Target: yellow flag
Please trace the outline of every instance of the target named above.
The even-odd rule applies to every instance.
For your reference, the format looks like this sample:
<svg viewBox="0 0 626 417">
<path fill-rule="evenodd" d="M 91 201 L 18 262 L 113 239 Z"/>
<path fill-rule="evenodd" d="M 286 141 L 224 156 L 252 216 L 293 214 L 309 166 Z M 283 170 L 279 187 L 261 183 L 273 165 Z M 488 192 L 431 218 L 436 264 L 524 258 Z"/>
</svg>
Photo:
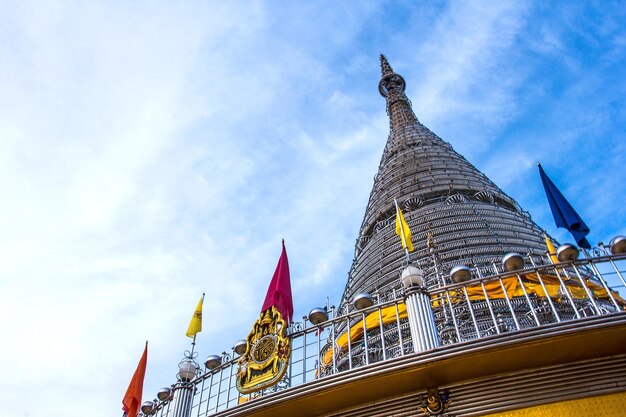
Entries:
<svg viewBox="0 0 626 417">
<path fill-rule="evenodd" d="M 544 232 L 544 236 L 547 248 L 548 253 L 553 263 L 557 263 L 559 262 L 557 258 L 556 257 L 556 251 L 551 241 L 545 233 Z"/>
<path fill-rule="evenodd" d="M 202 315 L 203 297 L 199 301 L 197 306 L 194 312 L 188 327 L 186 334 L 187 337 L 193 338 L 197 333 L 201 332 L 202 328 Z"/>
<path fill-rule="evenodd" d="M 413 247 L 411 238 L 412 238 L 411 232 L 408 225 L 405 220 L 401 210 L 398 206 L 397 208 L 396 219 L 396 233 L 401 239 L 403 249 L 407 248 L 409 252 L 413 252 Z"/>
</svg>

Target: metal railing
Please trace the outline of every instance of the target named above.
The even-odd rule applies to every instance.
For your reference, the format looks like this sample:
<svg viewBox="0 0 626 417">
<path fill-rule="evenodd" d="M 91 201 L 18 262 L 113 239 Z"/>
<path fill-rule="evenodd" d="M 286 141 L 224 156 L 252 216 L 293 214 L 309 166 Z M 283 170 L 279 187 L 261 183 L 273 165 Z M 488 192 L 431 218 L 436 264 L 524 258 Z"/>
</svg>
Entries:
<svg viewBox="0 0 626 417">
<path fill-rule="evenodd" d="M 471 280 L 435 289 L 429 292 L 435 322 L 441 345 L 438 350 L 462 342 L 514 332 L 607 314 L 626 314 L 626 254 L 614 255 L 596 250 L 593 256 L 578 260 L 553 264 L 547 258 L 543 261 L 528 256 L 528 268 L 512 272 L 503 272 L 494 264 L 490 275 L 484 268 L 474 268 Z M 162 401 L 155 400 L 155 407 L 147 414 L 159 417 L 179 417 L 179 405 L 174 406 L 177 391 L 190 393 L 184 401 L 187 417 L 207 416 L 274 393 L 356 368 L 414 353 L 409 324 L 403 298 L 394 292 L 392 299 L 364 309 L 333 317 L 318 325 L 310 324 L 306 319 L 290 324 L 291 356 L 286 374 L 276 386 L 250 394 L 240 394 L 236 388 L 238 358 L 234 350 L 222 353 L 221 364 L 213 369 L 206 368 L 190 382 L 178 382 L 172 386 L 172 396 Z"/>
<path fill-rule="evenodd" d="M 588 317 L 625 311 L 626 282 L 624 278 L 624 255 L 614 256 L 602 255 L 577 261 L 537 266 L 533 257 L 528 258 L 533 267 L 513 272 L 501 272 L 496 264 L 492 266 L 494 274 L 484 277 L 478 267 L 473 271 L 478 277 L 462 284 L 448 285 L 430 292 L 434 315 L 442 345 L 457 343 L 477 338 Z M 619 270 L 617 263 L 623 264 Z"/>
</svg>

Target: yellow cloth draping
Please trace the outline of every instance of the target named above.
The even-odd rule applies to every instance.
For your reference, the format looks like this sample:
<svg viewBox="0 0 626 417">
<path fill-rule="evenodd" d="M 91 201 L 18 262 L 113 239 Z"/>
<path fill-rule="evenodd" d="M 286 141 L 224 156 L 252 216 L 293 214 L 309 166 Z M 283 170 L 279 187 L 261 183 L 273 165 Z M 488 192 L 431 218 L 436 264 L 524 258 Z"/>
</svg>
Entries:
<svg viewBox="0 0 626 417">
<path fill-rule="evenodd" d="M 557 277 L 552 275 L 541 275 L 541 281 L 536 273 L 530 273 L 521 276 L 524 288 L 517 277 L 517 276 L 508 277 L 502 279 L 508 298 L 524 296 L 524 289 L 529 294 L 535 294 L 540 297 L 546 297 L 557 298 L 563 296 L 558 292 L 561 288 L 561 283 Z M 573 299 L 583 299 L 588 298 L 587 293 L 578 280 L 564 284 Z M 495 280 L 484 284 L 485 288 L 490 299 L 504 298 L 504 292 L 499 281 Z M 601 299 L 609 299 L 608 293 L 604 287 L 590 280 L 585 280 L 586 287 L 597 297 Z M 465 287 L 469 297 L 472 301 L 485 299 L 484 292 L 480 283 Z M 626 303 L 620 296 L 613 292 L 612 294 L 617 302 Z M 540 282 L 544 283 L 545 291 Z"/>
<path fill-rule="evenodd" d="M 534 294 L 540 297 L 560 298 L 566 295 L 559 291 L 561 288 L 561 283 L 556 275 L 551 275 L 541 274 L 541 280 L 540 282 L 538 274 L 534 272 L 528 274 L 520 275 L 522 282 L 515 276 L 502 278 L 502 283 L 506 291 L 506 295 L 510 298 L 524 296 L 524 288 L 528 295 Z M 584 299 L 588 297 L 578 278 L 574 280 L 567 280 L 565 284 L 567 291 L 573 299 Z M 499 280 L 484 283 L 489 299 L 493 299 L 504 298 L 504 292 Z M 485 294 L 481 285 L 479 283 L 465 286 L 469 299 L 473 301 L 485 300 Z M 593 294 L 600 299 L 609 299 L 609 295 L 604 287 L 590 280 L 585 279 L 585 285 L 589 290 Z M 464 296 L 461 289 L 457 291 L 450 291 L 449 295 L 453 299 L 457 299 Z M 615 292 L 612 292 L 613 298 L 623 306 L 626 306 L 626 301 Z M 433 306 L 438 306 L 441 300 L 433 300 Z M 541 285 L 542 281 L 546 292 Z"/>
<path fill-rule="evenodd" d="M 554 275 L 528 273 L 520 276 L 521 280 L 516 276 L 501 278 L 502 286 L 499 280 L 483 283 L 489 299 L 503 299 L 505 293 L 510 298 L 524 296 L 524 288 L 528 295 L 533 294 L 540 297 L 558 298 L 565 295 L 559 292 L 561 288 L 561 281 Z M 361 339 L 364 332 L 364 321 L 360 320 L 349 328 L 349 332 L 342 333 L 336 340 L 335 349 L 341 352 L 346 350 L 349 341 L 353 343 Z M 568 280 L 565 284 L 568 292 L 573 299 L 585 299 L 589 297 L 578 279 L 574 280 Z M 479 283 L 465 286 L 469 299 L 473 301 L 485 300 L 485 296 L 482 285 Z M 599 299 L 609 299 L 609 295 L 604 287 L 586 278 L 585 284 L 589 291 Z M 392 305 L 381 309 L 382 321 L 383 325 L 396 321 L 396 306 Z M 374 329 L 380 325 L 379 311 L 374 311 L 365 317 L 365 326 L 367 330 Z M 332 362 L 333 351 L 331 347 L 324 355 L 322 359 L 322 365 L 326 365 Z M 398 318 L 403 319 L 407 317 L 406 306 L 402 302 L 398 307 Z M 462 290 L 448 292 L 453 302 L 464 296 Z M 622 307 L 626 307 L 626 301 L 615 292 L 612 292 L 613 297 Z M 433 299 L 431 303 L 435 306 L 440 305 L 442 299 Z"/>
<path fill-rule="evenodd" d="M 336 344 L 335 349 L 342 351 L 346 349 L 349 341 L 352 343 L 361 339 L 364 332 L 364 321 L 365 323 L 365 329 L 370 330 L 376 328 L 380 325 L 382 317 L 382 324 L 385 325 L 394 322 L 398 319 L 403 319 L 407 318 L 406 306 L 403 302 L 397 305 L 397 315 L 396 312 L 396 305 L 392 305 L 384 308 L 379 311 L 375 311 L 367 315 L 364 320 L 361 320 L 350 327 L 349 332 L 342 333 L 336 340 Z M 333 350 L 331 347 L 325 354 L 322 359 L 322 364 L 329 364 L 332 360 L 333 354 Z"/>
</svg>

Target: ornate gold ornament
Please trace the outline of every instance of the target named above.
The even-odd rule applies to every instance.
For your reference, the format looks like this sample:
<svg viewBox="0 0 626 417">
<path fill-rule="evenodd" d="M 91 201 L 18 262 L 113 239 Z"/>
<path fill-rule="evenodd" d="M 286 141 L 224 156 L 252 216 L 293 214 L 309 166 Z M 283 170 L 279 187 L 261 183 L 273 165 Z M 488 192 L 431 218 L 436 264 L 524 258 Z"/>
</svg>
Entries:
<svg viewBox="0 0 626 417">
<path fill-rule="evenodd" d="M 421 396 L 421 403 L 420 407 L 425 415 L 430 416 L 445 416 L 452 417 L 452 416 L 445 414 L 450 404 L 448 389 L 440 390 L 433 387 L 427 389 L 427 394 Z"/>
<path fill-rule="evenodd" d="M 284 375 L 287 368 L 291 352 L 290 342 L 287 336 L 287 324 L 276 308 L 273 306 L 260 314 L 246 340 L 247 344 L 245 353 L 240 358 L 238 362 L 237 381 L 236 386 L 239 392 L 245 394 L 257 391 L 274 385 L 280 381 Z"/>
</svg>

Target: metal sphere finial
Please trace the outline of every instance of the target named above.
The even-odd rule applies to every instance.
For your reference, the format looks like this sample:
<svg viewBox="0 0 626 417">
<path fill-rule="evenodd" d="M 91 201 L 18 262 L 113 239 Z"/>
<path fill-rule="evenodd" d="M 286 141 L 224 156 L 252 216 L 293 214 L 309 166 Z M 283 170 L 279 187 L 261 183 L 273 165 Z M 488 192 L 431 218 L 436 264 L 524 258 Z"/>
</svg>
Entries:
<svg viewBox="0 0 626 417">
<path fill-rule="evenodd" d="M 509 272 L 522 269 L 524 268 L 524 259 L 519 253 L 511 252 L 503 257 L 502 262 L 503 268 L 505 272 Z"/>
<path fill-rule="evenodd" d="M 209 369 L 214 369 L 220 366 L 222 362 L 222 360 L 221 356 L 215 355 L 209 355 L 205 361 L 205 366 Z"/>
<path fill-rule="evenodd" d="M 311 323 L 315 325 L 318 325 L 328 320 L 328 313 L 325 308 L 321 307 L 316 307 L 311 310 L 309 314 L 308 318 Z"/>
<path fill-rule="evenodd" d="M 244 339 L 237 341 L 234 346 L 233 349 L 238 355 L 242 355 L 246 352 L 247 346 L 247 341 Z M 208 364 L 207 367 L 209 367 Z"/>
<path fill-rule="evenodd" d="M 145 401 L 141 406 L 141 410 L 144 415 L 148 415 L 149 414 L 153 411 L 154 407 L 154 405 L 153 401 Z"/>
<path fill-rule="evenodd" d="M 169 387 L 163 387 L 158 391 L 157 396 L 157 398 L 161 401 L 165 401 L 169 399 L 171 396 L 171 388 Z"/>
<path fill-rule="evenodd" d="M 419 287 L 423 287 L 425 282 L 424 277 L 422 270 L 412 265 L 409 265 L 402 271 L 401 276 L 401 280 L 404 287 L 405 288 Z"/>
<path fill-rule="evenodd" d="M 471 278 L 471 271 L 469 267 L 465 265 L 459 265 L 452 268 L 450 272 L 450 277 L 454 283 L 459 283 L 467 281 Z"/>
<path fill-rule="evenodd" d="M 358 310 L 359 310 L 370 307 L 374 304 L 374 301 L 370 294 L 366 293 L 359 293 L 354 297 L 353 302 L 354 307 Z"/>
<path fill-rule="evenodd" d="M 184 382 L 188 382 L 192 380 L 197 374 L 199 367 L 193 359 L 185 358 L 179 365 L 179 371 L 177 376 L 180 380 Z"/>
<path fill-rule="evenodd" d="M 617 255 L 626 253 L 626 237 L 624 236 L 616 236 L 616 237 L 612 239 L 609 245 L 610 250 L 613 255 Z"/>
<path fill-rule="evenodd" d="M 557 249 L 556 256 L 559 262 L 569 262 L 577 260 L 579 255 L 579 251 L 577 247 L 571 244 L 567 243 L 563 244 Z"/>
</svg>

